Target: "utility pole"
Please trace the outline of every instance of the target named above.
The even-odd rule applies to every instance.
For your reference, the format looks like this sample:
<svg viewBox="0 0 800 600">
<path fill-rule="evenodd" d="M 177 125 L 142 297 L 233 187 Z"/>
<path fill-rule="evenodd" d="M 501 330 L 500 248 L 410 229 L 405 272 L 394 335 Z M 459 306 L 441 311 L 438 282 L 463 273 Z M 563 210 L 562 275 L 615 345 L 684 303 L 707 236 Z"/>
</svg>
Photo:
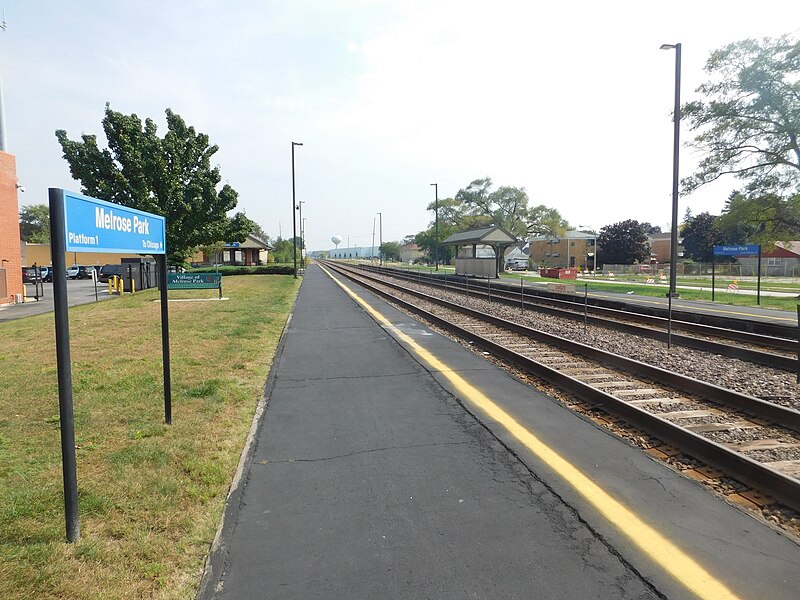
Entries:
<svg viewBox="0 0 800 600">
<path fill-rule="evenodd" d="M 373 227 L 372 238 L 371 259 L 371 264 L 374 265 L 374 247 L 375 237 L 376 221 L 376 217 L 373 217 Z"/>
<path fill-rule="evenodd" d="M 382 230 L 382 213 L 380 212 L 378 213 L 379 221 L 379 249 L 380 265 L 383 266 L 384 259 L 384 255 L 382 245 L 383 247 Z"/>
<path fill-rule="evenodd" d="M 438 183 L 429 184 L 435 187 L 435 229 L 434 252 L 435 270 L 438 271 L 439 261 L 439 244 L 438 221 Z"/>
<path fill-rule="evenodd" d="M 304 249 L 303 242 L 303 225 L 302 220 L 303 222 L 302 211 L 302 204 L 306 201 L 299 201 L 298 204 L 299 215 L 300 227 L 300 242 L 301 268 L 304 268 L 303 249 Z"/>
</svg>

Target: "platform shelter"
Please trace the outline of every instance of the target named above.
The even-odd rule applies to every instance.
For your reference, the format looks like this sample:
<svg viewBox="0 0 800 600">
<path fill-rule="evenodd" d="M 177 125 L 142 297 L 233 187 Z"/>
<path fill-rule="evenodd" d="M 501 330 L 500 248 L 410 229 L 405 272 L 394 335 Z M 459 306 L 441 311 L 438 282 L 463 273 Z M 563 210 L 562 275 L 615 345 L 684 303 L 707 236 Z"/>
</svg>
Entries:
<svg viewBox="0 0 800 600">
<path fill-rule="evenodd" d="M 502 263 L 506 248 L 517 242 L 514 236 L 498 225 L 494 225 L 487 227 L 470 230 L 453 234 L 443 241 L 442 246 L 456 246 L 456 274 L 484 277 L 490 276 L 496 278 L 503 267 Z"/>
</svg>

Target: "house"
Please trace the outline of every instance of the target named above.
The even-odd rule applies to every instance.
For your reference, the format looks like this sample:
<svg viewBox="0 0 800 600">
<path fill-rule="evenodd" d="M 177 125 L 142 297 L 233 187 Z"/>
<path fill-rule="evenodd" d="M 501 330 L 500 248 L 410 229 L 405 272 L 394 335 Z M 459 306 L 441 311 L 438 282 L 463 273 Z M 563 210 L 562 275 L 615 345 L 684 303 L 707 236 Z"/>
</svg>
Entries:
<svg viewBox="0 0 800 600">
<path fill-rule="evenodd" d="M 761 260 L 761 276 L 795 277 L 795 273 L 800 273 L 800 241 L 775 242 L 774 248 L 762 251 Z M 740 275 L 757 275 L 758 255 L 740 256 L 735 260 L 740 267 Z"/>
<path fill-rule="evenodd" d="M 527 269 L 528 262 L 530 257 L 529 252 L 529 242 L 522 241 L 509 246 L 506 250 L 504 257 L 504 263 L 506 267 L 524 265 Z"/>
<path fill-rule="evenodd" d="M 650 257 L 652 262 L 663 263 L 671 263 L 671 232 L 666 233 L 652 234 L 648 235 L 648 239 L 651 249 Z M 682 238 L 678 237 L 678 259 L 683 258 L 684 254 L 684 248 L 682 244 Z"/>
<path fill-rule="evenodd" d="M 400 256 L 399 257 L 401 262 L 405 263 L 412 262 L 423 257 L 422 249 L 415 243 L 411 242 L 400 246 L 399 252 Z"/>
</svg>

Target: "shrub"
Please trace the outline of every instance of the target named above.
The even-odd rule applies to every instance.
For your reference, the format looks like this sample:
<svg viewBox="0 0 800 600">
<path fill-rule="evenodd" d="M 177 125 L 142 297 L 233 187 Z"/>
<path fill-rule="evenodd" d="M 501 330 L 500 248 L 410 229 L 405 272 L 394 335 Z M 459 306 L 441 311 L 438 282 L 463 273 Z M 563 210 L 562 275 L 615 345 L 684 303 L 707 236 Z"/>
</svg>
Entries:
<svg viewBox="0 0 800 600">
<path fill-rule="evenodd" d="M 278 265 L 269 265 L 267 266 L 233 266 L 203 267 L 190 269 L 186 272 L 197 273 L 214 273 L 218 272 L 224 275 L 272 274 L 286 275 L 290 275 L 294 272 L 292 266 Z"/>
</svg>

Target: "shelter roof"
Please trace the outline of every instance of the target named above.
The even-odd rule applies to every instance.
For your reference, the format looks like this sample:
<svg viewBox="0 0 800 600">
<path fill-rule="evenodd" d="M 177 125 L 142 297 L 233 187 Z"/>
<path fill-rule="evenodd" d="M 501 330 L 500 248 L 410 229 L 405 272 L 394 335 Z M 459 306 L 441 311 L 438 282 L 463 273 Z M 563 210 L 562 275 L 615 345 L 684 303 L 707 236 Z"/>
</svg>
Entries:
<svg viewBox="0 0 800 600">
<path fill-rule="evenodd" d="M 513 244 L 516 240 L 512 235 L 500 226 L 495 225 L 488 227 L 464 231 L 452 234 L 440 243 L 443 245 L 458 245 L 481 244 L 487 244 L 498 243 L 502 245 L 508 245 Z"/>
</svg>

